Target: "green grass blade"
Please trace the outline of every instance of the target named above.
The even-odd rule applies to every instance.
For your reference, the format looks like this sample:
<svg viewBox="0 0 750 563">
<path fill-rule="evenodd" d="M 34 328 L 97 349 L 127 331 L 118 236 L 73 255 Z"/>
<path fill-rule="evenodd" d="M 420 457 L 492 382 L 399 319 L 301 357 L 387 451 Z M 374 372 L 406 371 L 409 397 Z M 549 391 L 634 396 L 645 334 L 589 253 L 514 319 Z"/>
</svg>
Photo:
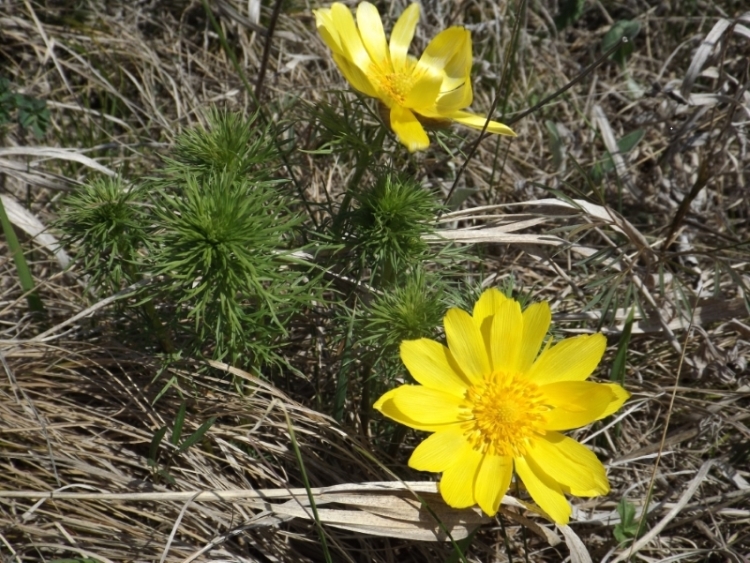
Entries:
<svg viewBox="0 0 750 563">
<path fill-rule="evenodd" d="M 158 430 L 155 433 L 151 441 L 149 449 L 149 461 L 151 461 L 155 464 L 157 458 L 158 452 L 159 447 L 167 431 L 167 427 L 163 426 Z"/>
<path fill-rule="evenodd" d="M 204 435 L 210 428 L 212 426 L 216 419 L 214 416 L 201 425 L 200 427 L 181 444 L 178 450 L 181 454 L 189 448 L 196 443 L 202 439 Z"/>
<path fill-rule="evenodd" d="M 35 290 L 35 284 L 21 247 L 13 227 L 8 217 L 2 200 L 0 198 L 0 220 L 7 242 L 15 263 L 20 283 L 23 291 L 26 296 L 29 309 L 34 312 L 44 312 L 44 305 Z"/>
<path fill-rule="evenodd" d="M 312 493 L 308 477 L 305 470 L 304 464 L 299 446 L 297 442 L 293 426 L 286 410 L 283 404 L 281 406 L 283 410 L 296 460 L 300 468 L 302 480 L 307 493 L 308 499 L 317 531 L 325 557 L 326 563 L 332 563 L 332 558 L 327 545 L 326 535 L 319 517 L 314 497 Z"/>
<path fill-rule="evenodd" d="M 624 386 L 625 369 L 626 365 L 627 351 L 630 341 L 634 316 L 634 310 L 632 307 L 625 322 L 624 328 L 619 342 L 616 356 L 613 362 L 610 374 L 610 380 Z"/>
<path fill-rule="evenodd" d="M 173 445 L 177 445 L 181 437 L 186 413 L 187 403 L 186 401 L 183 401 L 178 410 L 175 420 L 172 434 L 171 438 L 171 442 Z"/>
</svg>

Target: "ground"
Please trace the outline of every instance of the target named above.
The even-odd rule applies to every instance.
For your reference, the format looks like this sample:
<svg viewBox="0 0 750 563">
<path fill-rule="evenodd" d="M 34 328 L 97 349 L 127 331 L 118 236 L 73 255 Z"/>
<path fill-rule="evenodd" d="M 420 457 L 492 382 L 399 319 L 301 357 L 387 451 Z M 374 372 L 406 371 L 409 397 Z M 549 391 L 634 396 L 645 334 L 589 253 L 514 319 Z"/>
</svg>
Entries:
<svg viewBox="0 0 750 563">
<path fill-rule="evenodd" d="M 410 156 L 380 121 L 377 105 L 351 92 L 318 35 L 312 10 L 324 5 L 290 1 L 274 6 L 231 0 L 201 2 L 13 2 L 0 3 L 0 174 L 3 202 L 45 312 L 26 297 L 6 230 L 0 262 L 3 379 L 0 383 L 0 551 L 2 561 L 479 561 L 660 561 L 746 561 L 750 553 L 750 399 L 748 286 L 750 282 L 750 151 L 748 147 L 750 15 L 739 1 L 643 2 L 470 2 L 425 1 L 412 55 L 448 24 L 463 25 L 472 32 L 474 111 L 512 125 L 518 137 L 485 137 L 473 150 L 480 133 L 460 128 L 431 132 L 431 149 Z M 601 330 L 609 345 L 594 378 L 621 381 L 633 396 L 616 416 L 570 434 L 590 447 L 606 465 L 612 492 L 602 497 L 572 500 L 576 512 L 569 528 L 561 529 L 509 499 L 496 519 L 446 507 L 434 492 L 435 475 L 410 471 L 405 463 L 421 435 L 410 431 L 393 440 L 371 405 L 368 365 L 345 345 L 346 323 L 330 305 L 315 305 L 290 318 L 282 360 L 270 368 L 214 356 L 212 347 L 178 357 L 143 336 L 140 317 L 124 314 L 113 294 L 92 287 L 78 247 L 57 244 L 66 197 L 97 177 L 120 175 L 126 184 L 160 173 L 181 132 L 208 123 L 211 107 L 251 116 L 259 106 L 276 126 L 288 157 L 283 171 L 308 240 L 302 256 L 318 262 L 325 284 L 318 303 L 330 303 L 359 283 L 376 283 L 367 269 L 350 278 L 351 255 L 336 265 L 330 239 L 317 238 L 350 185 L 365 183 L 383 167 L 394 167 L 450 203 L 436 214 L 432 273 L 450 266 L 455 285 L 507 287 L 552 306 L 556 338 Z M 384 149 L 362 170 L 330 140 L 358 126 L 382 140 Z M 406 4 L 378 3 L 387 33 Z M 470 540 L 447 541 L 435 518 L 457 539 L 476 529 Z M 222 499 L 193 498 L 200 491 L 225 491 Z M 345 395 L 338 395 L 342 372 L 353 374 Z M 364 302 L 378 294 L 371 284 L 356 293 Z M 623 34 L 628 42 L 604 56 Z M 524 491 L 512 485 L 509 495 L 523 499 Z"/>
</svg>

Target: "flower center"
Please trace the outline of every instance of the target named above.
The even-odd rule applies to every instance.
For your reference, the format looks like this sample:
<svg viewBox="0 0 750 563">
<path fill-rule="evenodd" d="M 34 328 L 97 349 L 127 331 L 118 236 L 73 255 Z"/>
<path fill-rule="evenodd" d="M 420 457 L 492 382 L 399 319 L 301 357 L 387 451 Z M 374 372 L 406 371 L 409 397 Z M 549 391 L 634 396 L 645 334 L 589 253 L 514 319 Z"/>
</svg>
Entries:
<svg viewBox="0 0 750 563">
<path fill-rule="evenodd" d="M 544 434 L 544 415 L 549 409 L 542 401 L 542 395 L 537 385 L 512 374 L 493 373 L 477 384 L 468 389 L 466 393 L 466 402 L 460 417 L 465 421 L 462 426 L 469 441 L 476 450 L 493 455 L 520 457 L 524 455 L 530 438 Z"/>
<path fill-rule="evenodd" d="M 376 71 L 370 73 L 370 76 L 376 79 L 376 86 L 378 91 L 381 95 L 381 99 L 390 107 L 394 105 L 404 106 L 406 97 L 411 90 L 414 81 L 411 74 L 399 73 L 384 73 Z"/>
</svg>

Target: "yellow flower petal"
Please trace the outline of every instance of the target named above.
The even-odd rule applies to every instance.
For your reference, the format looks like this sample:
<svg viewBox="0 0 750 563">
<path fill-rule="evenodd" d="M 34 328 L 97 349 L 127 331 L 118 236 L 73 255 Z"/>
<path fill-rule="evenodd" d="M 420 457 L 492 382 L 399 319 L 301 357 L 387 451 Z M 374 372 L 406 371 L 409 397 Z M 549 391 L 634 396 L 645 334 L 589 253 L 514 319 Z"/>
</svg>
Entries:
<svg viewBox="0 0 750 563">
<path fill-rule="evenodd" d="M 522 345 L 523 327 L 523 317 L 519 302 L 507 298 L 500 306 L 493 318 L 491 330 L 491 353 L 493 370 L 496 372 L 515 373 L 517 369 L 517 358 Z"/>
<path fill-rule="evenodd" d="M 612 383 L 600 384 L 584 381 L 596 367 L 607 345 L 602 334 L 570 338 L 537 354 L 550 324 L 550 307 L 544 302 L 521 312 L 519 303 L 489 289 L 478 300 L 471 315 L 459 309 L 450 309 L 444 319 L 448 348 L 425 338 L 402 343 L 402 359 L 422 386 L 404 385 L 383 395 L 374 405 L 383 414 L 407 426 L 436 433 L 417 447 L 408 462 L 415 469 L 444 473 L 439 488 L 448 505 L 461 508 L 476 503 L 489 515 L 495 514 L 511 479 L 512 465 L 541 510 L 558 523 L 567 523 L 571 510 L 564 495 L 593 496 L 605 494 L 610 490 L 604 467 L 590 450 L 557 431 L 594 421 L 615 412 L 630 395 L 623 387 Z"/>
<path fill-rule="evenodd" d="M 456 28 L 461 30 L 462 36 L 457 37 L 456 46 L 454 53 L 445 66 L 445 73 L 448 80 L 456 80 L 462 82 L 466 80 L 470 75 L 472 63 L 472 52 L 471 35 L 468 30 L 461 28 Z M 457 84 L 450 84 L 449 89 L 453 90 Z"/>
<path fill-rule="evenodd" d="M 472 316 L 477 324 L 481 326 L 484 320 L 488 317 L 495 315 L 502 303 L 509 299 L 498 289 L 493 287 L 484 290 L 475 304 L 472 312 Z"/>
<path fill-rule="evenodd" d="M 400 355 L 404 364 L 414 379 L 425 387 L 440 390 L 460 397 L 464 396 L 469 383 L 460 372 L 447 347 L 437 342 L 423 338 L 422 339 L 405 341 L 400 345 Z"/>
<path fill-rule="evenodd" d="M 483 455 L 472 448 L 466 441 L 460 450 L 455 451 L 456 462 L 444 472 L 439 484 L 439 489 L 443 498 L 448 505 L 455 508 L 464 508 L 475 504 L 473 489 L 476 477 Z"/>
<path fill-rule="evenodd" d="M 432 39 L 420 58 L 414 71 L 417 76 L 424 74 L 435 74 L 441 77 L 445 75 L 445 68 L 461 49 L 466 38 L 466 30 L 459 27 L 452 27 L 442 31 Z"/>
<path fill-rule="evenodd" d="M 392 389 L 385 393 L 374 403 L 373 408 L 380 411 L 383 409 L 385 404 L 392 402 L 392 397 L 397 393 L 398 388 L 394 388 L 396 389 Z"/>
<path fill-rule="evenodd" d="M 436 110 L 440 114 L 450 113 L 469 106 L 474 101 L 470 76 L 472 61 L 472 53 L 471 36 L 467 30 L 463 30 L 464 34 L 463 42 L 445 67 L 445 75 L 436 106 Z"/>
<path fill-rule="evenodd" d="M 477 129 L 482 130 L 487 122 L 487 118 L 465 111 L 456 111 L 445 117 L 447 117 L 463 125 Z M 489 121 L 486 132 L 511 136 L 515 137 L 516 135 L 511 128 L 501 123 L 494 121 Z"/>
<path fill-rule="evenodd" d="M 453 308 L 448 311 L 444 319 L 444 324 L 447 342 L 451 353 L 462 370 L 465 376 L 473 383 L 478 382 L 491 371 L 487 351 L 482 334 L 470 315 L 461 309 Z"/>
<path fill-rule="evenodd" d="M 539 385 L 543 385 L 560 381 L 582 381 L 589 377 L 599 363 L 606 348 L 606 339 L 601 333 L 591 335 L 582 335 L 566 339 L 543 351 L 528 371 L 528 377 Z"/>
<path fill-rule="evenodd" d="M 431 71 L 421 74 L 419 77 L 412 85 L 405 97 L 403 102 L 404 106 L 422 114 L 427 113 L 434 106 L 440 91 L 443 76 L 438 72 Z"/>
<path fill-rule="evenodd" d="M 505 302 L 508 298 L 496 288 L 489 288 L 483 292 L 475 304 L 473 310 L 472 317 L 475 323 L 481 330 L 485 343 L 485 349 L 491 350 L 491 328 L 492 322 L 491 317 L 498 311 L 500 304 Z"/>
<path fill-rule="evenodd" d="M 616 400 L 612 402 L 609 406 L 602 414 L 602 418 L 613 414 L 631 397 L 631 393 L 626 390 L 621 386 L 617 384 L 603 384 L 608 386 L 616 396 Z"/>
<path fill-rule="evenodd" d="M 396 105 L 390 108 L 390 125 L 401 143 L 405 145 L 410 152 L 426 149 L 429 145 L 429 139 L 423 127 L 411 111 Z"/>
<path fill-rule="evenodd" d="M 457 462 L 456 452 L 461 450 L 467 443 L 462 431 L 458 426 L 449 430 L 436 432 L 428 437 L 415 448 L 407 464 L 414 469 L 422 471 L 443 472 Z"/>
<path fill-rule="evenodd" d="M 348 7 L 340 3 L 334 3 L 331 7 L 331 11 L 333 24 L 339 35 L 343 54 L 348 60 L 364 72 L 367 72 L 372 62 L 370 57 L 362 42 L 361 36 L 355 24 L 354 19 Z"/>
<path fill-rule="evenodd" d="M 580 427 L 605 417 L 618 410 L 630 395 L 617 384 L 602 384 L 585 381 L 564 381 L 541 386 L 540 391 L 544 395 L 543 402 L 553 408 L 545 416 L 545 428 L 549 430 L 567 430 Z"/>
<path fill-rule="evenodd" d="M 383 73 L 392 72 L 389 53 L 381 18 L 377 8 L 372 4 L 368 2 L 361 2 L 358 6 L 356 14 L 357 18 L 357 26 L 365 47 L 373 61 Z"/>
<path fill-rule="evenodd" d="M 474 496 L 477 503 L 487 515 L 494 516 L 497 512 L 503 497 L 507 491 L 511 480 L 513 464 L 511 458 L 491 455 L 485 455 L 482 461 L 477 474 L 474 490 Z"/>
<path fill-rule="evenodd" d="M 343 56 L 333 53 L 332 55 L 335 62 L 347 81 L 357 90 L 370 97 L 376 97 L 376 92 L 374 88 L 367 77 L 357 66 L 350 62 Z"/>
<path fill-rule="evenodd" d="M 595 496 L 609 493 L 609 485 L 603 465 L 593 453 L 584 446 L 574 440 L 556 432 L 549 432 L 542 438 L 536 439 L 531 442 L 525 456 L 526 461 L 533 460 L 549 477 L 565 487 L 573 494 L 579 496 Z"/>
<path fill-rule="evenodd" d="M 549 329 L 551 318 L 551 314 L 548 302 L 535 303 L 526 308 L 523 313 L 523 333 L 517 368 L 522 373 L 527 372 L 532 365 L 538 354 L 543 341 Z"/>
<path fill-rule="evenodd" d="M 418 4 L 413 3 L 403 12 L 397 21 L 391 33 L 389 47 L 393 68 L 396 73 L 405 72 L 408 67 L 407 62 L 408 50 L 414 35 L 420 12 Z"/>
<path fill-rule="evenodd" d="M 402 392 L 402 388 L 411 386 L 402 386 L 391 390 L 380 397 L 373 406 L 376 410 L 380 411 L 383 415 L 399 423 L 414 429 L 430 432 L 435 432 L 448 429 L 451 425 L 441 424 L 429 424 L 423 423 L 412 418 L 410 414 L 400 409 L 395 402 L 394 398 Z"/>
<path fill-rule="evenodd" d="M 554 521 L 560 524 L 568 524 L 571 508 L 565 497 L 559 484 L 548 475 L 531 459 L 514 458 L 515 470 L 534 501 Z"/>
<path fill-rule="evenodd" d="M 340 41 L 340 37 L 335 27 L 330 9 L 320 9 L 318 10 L 313 10 L 316 20 L 316 25 L 317 29 L 325 43 L 330 48 L 332 52 L 339 55 L 343 55 L 343 48 Z"/>
<path fill-rule="evenodd" d="M 393 395 L 391 399 L 397 409 L 419 424 L 431 426 L 438 425 L 444 425 L 459 422 L 459 408 L 463 399 L 445 392 L 416 385 L 404 385 L 397 388 L 398 392 Z"/>
<path fill-rule="evenodd" d="M 441 88 L 441 92 L 438 97 L 434 113 L 438 116 L 450 115 L 457 110 L 466 107 L 472 103 L 473 95 L 470 79 L 467 79 L 457 84 L 453 90 L 446 90 L 446 84 L 449 82 L 445 79 Z"/>
<path fill-rule="evenodd" d="M 438 120 L 441 124 L 453 121 L 479 129 L 485 127 L 485 119 L 462 109 L 470 105 L 473 97 L 471 81 L 472 48 L 470 32 L 460 27 L 447 28 L 432 39 L 418 60 L 407 54 L 419 19 L 420 7 L 414 2 L 400 16 L 394 27 L 387 45 L 381 18 L 376 7 L 371 2 L 361 2 L 357 9 L 356 24 L 348 7 L 340 2 L 334 2 L 330 9 L 313 10 L 321 37 L 331 50 L 338 65 L 345 77 L 356 90 L 380 100 L 390 111 L 390 124 L 400 141 L 412 152 L 429 147 L 429 139 L 417 117 L 425 121 Z M 491 120 L 487 126 L 487 132 L 508 135 L 516 135 L 509 127 Z"/>
</svg>

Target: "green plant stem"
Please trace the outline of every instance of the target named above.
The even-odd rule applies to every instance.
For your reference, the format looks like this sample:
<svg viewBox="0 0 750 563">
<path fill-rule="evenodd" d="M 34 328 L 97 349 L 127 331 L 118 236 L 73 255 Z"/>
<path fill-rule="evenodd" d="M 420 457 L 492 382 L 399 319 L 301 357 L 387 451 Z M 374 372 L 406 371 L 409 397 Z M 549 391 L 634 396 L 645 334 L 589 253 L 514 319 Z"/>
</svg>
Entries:
<svg viewBox="0 0 750 563">
<path fill-rule="evenodd" d="M 366 170 L 370 162 L 370 155 L 366 154 L 357 159 L 355 171 L 348 185 L 341 204 L 332 226 L 332 231 L 339 234 L 343 224 L 353 196 L 354 187 L 359 185 Z"/>
<path fill-rule="evenodd" d="M 344 414 L 344 409 L 346 401 L 346 396 L 349 380 L 347 371 L 349 367 L 348 363 L 353 345 L 354 317 L 355 313 L 353 311 L 346 337 L 344 352 L 342 356 L 341 363 L 336 378 L 336 389 L 334 398 L 333 413 L 334 418 L 339 422 L 343 420 Z"/>
<path fill-rule="evenodd" d="M 377 285 L 380 289 L 384 289 L 391 288 L 394 282 L 396 273 L 396 268 L 394 265 L 392 260 L 386 259 L 384 262 L 380 276 L 379 282 Z"/>
<path fill-rule="evenodd" d="M 156 334 L 162 348 L 164 352 L 171 355 L 175 352 L 175 347 L 167 330 L 159 318 L 153 303 L 152 301 L 148 301 L 142 305 L 143 311 L 149 320 Z"/>
<path fill-rule="evenodd" d="M 513 559 L 512 552 L 510 544 L 504 522 L 502 514 L 501 513 L 497 519 L 499 522 L 504 545 L 508 561 L 508 563 L 513 563 Z"/>
<path fill-rule="evenodd" d="M 387 453 L 390 457 L 395 458 L 397 454 L 401 444 L 406 436 L 407 430 L 406 426 L 399 425 L 395 429 L 393 433 L 392 441 L 387 450 Z"/>
<path fill-rule="evenodd" d="M 362 433 L 366 438 L 368 435 L 368 431 L 370 412 L 372 408 L 371 389 L 371 384 L 372 362 L 368 361 L 363 372 L 362 383 L 362 394 L 360 412 L 360 420 L 362 427 Z"/>
<path fill-rule="evenodd" d="M 152 328 L 155 332 L 163 351 L 169 355 L 174 354 L 176 349 L 168 332 L 161 321 L 151 300 L 149 300 L 141 305 L 141 309 L 148 319 Z M 126 272 L 130 283 L 136 283 L 143 278 L 136 273 L 131 263 L 127 262 L 123 268 Z"/>
</svg>

